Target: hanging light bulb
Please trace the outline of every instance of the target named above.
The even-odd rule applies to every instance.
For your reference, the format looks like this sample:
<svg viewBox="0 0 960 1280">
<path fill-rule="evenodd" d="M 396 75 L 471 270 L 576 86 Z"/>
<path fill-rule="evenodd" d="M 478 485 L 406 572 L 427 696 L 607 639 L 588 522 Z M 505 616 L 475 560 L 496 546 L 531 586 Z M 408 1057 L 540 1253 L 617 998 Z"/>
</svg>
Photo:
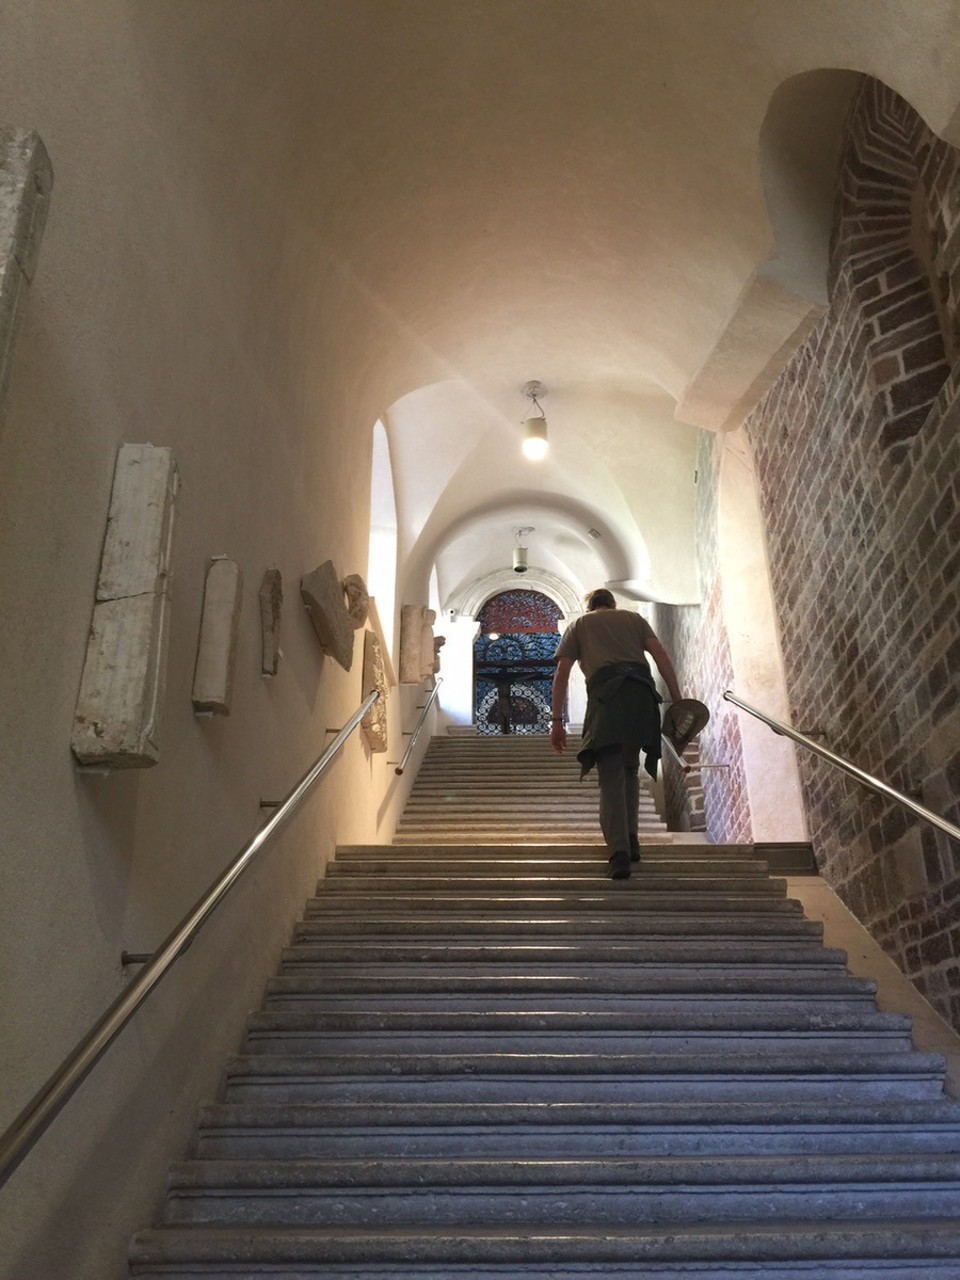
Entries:
<svg viewBox="0 0 960 1280">
<path fill-rule="evenodd" d="M 524 420 L 522 425 L 524 436 L 522 443 L 522 452 L 529 460 L 538 461 L 546 457 L 548 451 L 547 430 L 547 422 L 538 397 L 547 394 L 540 381 L 532 380 L 526 383 L 523 389 L 524 393 L 539 412 L 539 416 L 532 416 Z"/>
</svg>

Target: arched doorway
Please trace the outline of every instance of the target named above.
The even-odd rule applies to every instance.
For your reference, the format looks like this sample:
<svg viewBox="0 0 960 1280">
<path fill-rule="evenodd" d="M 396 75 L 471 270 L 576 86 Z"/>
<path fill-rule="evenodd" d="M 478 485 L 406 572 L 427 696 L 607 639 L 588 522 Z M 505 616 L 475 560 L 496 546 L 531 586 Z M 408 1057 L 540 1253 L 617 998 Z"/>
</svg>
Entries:
<svg viewBox="0 0 960 1280">
<path fill-rule="evenodd" d="M 491 597 L 478 614 L 479 632 L 474 644 L 474 719 L 478 734 L 537 734 L 549 732 L 554 657 L 559 641 L 558 623 L 562 615 L 560 608 L 547 596 L 538 591 L 508 590 Z"/>
</svg>

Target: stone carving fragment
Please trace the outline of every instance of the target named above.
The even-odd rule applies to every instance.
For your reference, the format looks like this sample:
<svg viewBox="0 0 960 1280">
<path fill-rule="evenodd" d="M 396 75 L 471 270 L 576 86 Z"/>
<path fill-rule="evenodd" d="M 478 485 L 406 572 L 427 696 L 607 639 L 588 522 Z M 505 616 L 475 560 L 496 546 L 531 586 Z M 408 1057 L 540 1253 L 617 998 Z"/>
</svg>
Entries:
<svg viewBox="0 0 960 1280">
<path fill-rule="evenodd" d="M 342 586 L 347 599 L 347 610 L 352 622 L 353 627 L 358 630 L 364 627 L 367 621 L 369 613 L 370 598 L 363 578 L 357 574 L 350 574 L 343 581 Z"/>
<path fill-rule="evenodd" d="M 425 611 L 424 606 L 404 605 L 401 610 L 400 647 L 400 664 L 399 678 L 401 683 L 419 683 L 421 679 L 421 649 Z"/>
<path fill-rule="evenodd" d="M 367 630 L 364 634 L 363 679 L 363 700 L 376 688 L 380 696 L 361 721 L 361 729 L 372 752 L 381 753 L 387 751 L 387 683 L 379 638 L 373 631 Z"/>
<path fill-rule="evenodd" d="M 436 621 L 436 611 L 425 607 L 423 614 L 420 654 L 420 679 L 425 679 L 434 673 L 434 663 L 435 659 L 433 625 Z"/>
<path fill-rule="evenodd" d="M 16 335 L 25 299 L 34 274 L 45 222 L 53 179 L 52 167 L 44 146 L 37 133 L 0 125 L 0 409 L 7 387 Z"/>
<path fill-rule="evenodd" d="M 206 578 L 192 697 L 195 712 L 229 715 L 231 697 L 239 616 L 242 599 L 243 576 L 239 564 L 225 557 L 217 557 L 210 564 Z"/>
<path fill-rule="evenodd" d="M 436 636 L 433 641 L 434 651 L 434 656 L 433 673 L 438 674 L 441 668 L 441 664 L 440 651 L 446 643 L 446 637 L 442 636 Z"/>
<path fill-rule="evenodd" d="M 282 580 L 280 570 L 271 567 L 265 572 L 259 592 L 262 648 L 261 653 L 261 674 L 272 677 L 277 674 L 281 655 L 280 648 L 282 601 Z"/>
<path fill-rule="evenodd" d="M 125 444 L 118 452 L 91 627 L 71 736 L 71 748 L 80 764 L 110 768 L 147 767 L 156 763 L 159 755 L 159 725 L 165 673 L 168 622 L 170 556 L 178 476 L 172 450 L 147 444 Z"/>
<path fill-rule="evenodd" d="M 328 560 L 311 573 L 301 578 L 301 595 L 322 648 L 334 658 L 348 672 L 352 666 L 354 637 L 353 624 L 347 611 L 341 582 L 332 562 Z"/>
<path fill-rule="evenodd" d="M 396 686 L 398 682 L 389 647 L 387 643 L 377 607 L 375 597 L 370 597 L 369 608 L 369 621 L 370 627 L 375 633 L 380 643 L 381 653 L 388 689 Z"/>
</svg>

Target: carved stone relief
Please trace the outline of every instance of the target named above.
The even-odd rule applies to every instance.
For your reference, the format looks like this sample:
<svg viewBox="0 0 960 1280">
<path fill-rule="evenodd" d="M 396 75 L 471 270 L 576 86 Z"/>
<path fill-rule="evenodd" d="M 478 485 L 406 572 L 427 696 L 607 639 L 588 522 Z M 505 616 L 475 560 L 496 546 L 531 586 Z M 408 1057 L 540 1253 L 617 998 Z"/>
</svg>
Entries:
<svg viewBox="0 0 960 1280">
<path fill-rule="evenodd" d="M 423 614 L 420 654 L 420 679 L 426 679 L 434 673 L 435 658 L 433 625 L 436 621 L 436 611 L 425 607 Z"/>
<path fill-rule="evenodd" d="M 127 443 L 118 452 L 94 608 L 71 739 L 72 751 L 81 764 L 111 768 L 146 767 L 156 764 L 159 754 L 159 725 L 165 672 L 169 601 L 169 567 L 178 476 L 172 449 Z"/>
<path fill-rule="evenodd" d="M 373 631 L 367 630 L 364 634 L 363 679 L 363 700 L 376 688 L 380 696 L 361 721 L 362 732 L 372 752 L 381 753 L 387 751 L 387 683 L 379 638 Z"/>
<path fill-rule="evenodd" d="M 433 641 L 434 651 L 433 673 L 438 674 L 441 668 L 441 664 L 440 651 L 446 643 L 446 637 L 442 636 L 436 636 Z"/>
<path fill-rule="evenodd" d="M 347 599 L 347 610 L 352 622 L 353 627 L 358 630 L 366 625 L 369 613 L 370 598 L 363 578 L 357 574 L 350 574 L 342 581 L 342 586 Z"/>
<path fill-rule="evenodd" d="M 419 683 L 422 678 L 421 648 L 424 625 L 424 615 L 425 611 L 424 606 L 404 605 L 401 610 L 400 647 L 400 664 L 399 679 L 401 683 Z"/>
<path fill-rule="evenodd" d="M 41 139 L 32 131 L 0 126 L 0 413 L 8 383 L 15 340 L 24 302 L 35 271 L 53 180 L 51 164 Z"/>
<path fill-rule="evenodd" d="M 265 572 L 259 592 L 259 602 L 262 646 L 261 651 L 261 673 L 265 676 L 277 676 L 281 654 L 280 645 L 281 634 L 282 590 L 282 580 L 280 570 L 271 567 Z"/>
<path fill-rule="evenodd" d="M 225 557 L 217 557 L 211 563 L 207 572 L 192 695 L 194 710 L 200 713 L 229 714 L 231 697 L 239 616 L 242 599 L 243 576 L 239 564 Z"/>
<path fill-rule="evenodd" d="M 334 658 L 348 672 L 352 665 L 354 641 L 354 627 L 344 600 L 344 591 L 339 577 L 332 563 L 329 559 L 311 573 L 302 577 L 300 583 L 301 595 L 322 648 Z"/>
</svg>

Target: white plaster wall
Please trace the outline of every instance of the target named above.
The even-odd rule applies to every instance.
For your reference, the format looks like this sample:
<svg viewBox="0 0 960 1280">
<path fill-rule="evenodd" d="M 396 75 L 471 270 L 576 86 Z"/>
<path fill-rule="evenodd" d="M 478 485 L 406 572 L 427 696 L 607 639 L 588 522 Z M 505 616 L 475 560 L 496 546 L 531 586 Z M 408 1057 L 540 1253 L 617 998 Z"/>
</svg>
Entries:
<svg viewBox="0 0 960 1280">
<path fill-rule="evenodd" d="M 727 627 L 734 678 L 734 693 L 764 712 L 789 724 L 791 718 L 784 677 L 752 452 L 742 428 L 719 439 L 720 463 L 718 526 L 724 614 Z M 804 841 L 807 837 L 794 745 L 746 713 L 739 713 L 753 835 L 756 841 Z"/>
<path fill-rule="evenodd" d="M 263 66 L 284 66 L 290 32 L 262 6 L 247 6 L 241 30 L 203 6 L 134 6 L 115 0 L 87 0 L 79 9 L 10 0 L 0 17 L 0 109 L 5 119 L 40 131 L 57 173 L 51 213 L 16 355 L 0 449 L 0 825 L 3 853 L 0 863 L 0 1124 L 6 1124 L 125 984 L 119 953 L 157 945 L 260 822 L 259 798 L 282 795 L 361 700 L 361 645 L 349 674 L 321 655 L 299 599 L 298 577 L 329 556 L 343 573 L 367 570 L 370 426 L 376 417 L 375 390 L 366 398 L 349 352 L 385 345 L 371 303 L 331 265 L 296 184 L 303 142 L 298 120 L 249 92 L 250 76 L 282 98 L 293 86 L 261 79 Z M 154 1216 L 166 1164 L 185 1150 L 196 1102 L 214 1096 L 220 1071 L 336 841 L 388 837 L 412 773 L 401 780 L 355 736 L 327 781 L 226 903 L 3 1191 L 0 1275 L 6 1280 L 121 1280 L 129 1234 Z M 160 765 L 96 779 L 77 775 L 67 746 L 90 618 L 116 448 L 125 440 L 172 446 L 182 477 L 174 542 L 172 626 Z M 238 560 L 252 584 L 273 564 L 284 574 L 283 661 L 276 680 L 261 678 L 257 591 L 244 593 L 231 716 L 196 720 L 190 694 L 206 562 L 220 552 Z M 390 711 L 396 741 L 402 697 Z"/>
</svg>

